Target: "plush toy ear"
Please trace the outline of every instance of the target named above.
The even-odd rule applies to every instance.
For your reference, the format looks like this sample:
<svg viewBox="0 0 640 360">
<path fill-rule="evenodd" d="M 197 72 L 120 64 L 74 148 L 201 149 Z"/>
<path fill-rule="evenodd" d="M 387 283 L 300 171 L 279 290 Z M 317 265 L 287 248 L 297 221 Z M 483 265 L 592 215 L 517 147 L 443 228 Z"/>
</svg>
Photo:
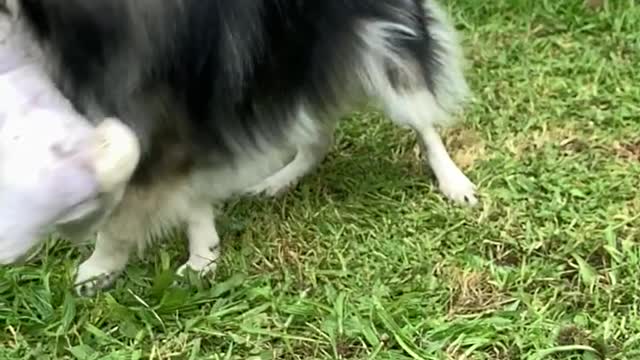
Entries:
<svg viewBox="0 0 640 360">
<path fill-rule="evenodd" d="M 140 144 L 137 137 L 131 129 L 119 120 L 114 118 L 106 118 L 103 122 L 98 125 L 96 129 L 94 146 L 93 163 L 97 178 L 101 191 L 107 193 L 115 190 L 129 180 L 133 174 L 140 160 L 141 153 Z"/>
</svg>

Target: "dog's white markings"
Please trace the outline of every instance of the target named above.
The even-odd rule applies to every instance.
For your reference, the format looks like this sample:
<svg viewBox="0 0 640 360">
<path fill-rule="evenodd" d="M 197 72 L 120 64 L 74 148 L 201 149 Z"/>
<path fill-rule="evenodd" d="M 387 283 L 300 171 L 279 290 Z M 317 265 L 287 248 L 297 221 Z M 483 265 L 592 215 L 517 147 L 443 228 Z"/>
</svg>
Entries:
<svg viewBox="0 0 640 360">
<path fill-rule="evenodd" d="M 189 246 L 189 258 L 187 262 L 180 267 L 177 271 L 177 276 L 184 276 L 186 271 L 189 269 L 202 275 L 211 275 L 215 272 L 220 254 L 220 239 L 215 226 L 214 216 L 212 207 L 207 203 L 203 203 L 193 206 L 187 220 L 187 230 Z"/>
</svg>

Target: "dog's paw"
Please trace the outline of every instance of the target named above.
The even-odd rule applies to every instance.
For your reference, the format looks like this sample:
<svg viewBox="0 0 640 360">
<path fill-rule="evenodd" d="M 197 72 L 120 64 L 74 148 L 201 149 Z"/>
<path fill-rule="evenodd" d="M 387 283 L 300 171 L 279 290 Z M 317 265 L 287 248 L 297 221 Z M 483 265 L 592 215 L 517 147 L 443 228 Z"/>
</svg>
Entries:
<svg viewBox="0 0 640 360">
<path fill-rule="evenodd" d="M 102 268 L 87 261 L 82 264 L 78 267 L 76 278 L 74 284 L 75 291 L 79 296 L 90 297 L 94 296 L 98 291 L 109 287 L 114 283 L 118 276 L 117 272 Z"/>
<path fill-rule="evenodd" d="M 476 194 L 476 185 L 472 182 L 461 172 L 455 173 L 445 177 L 439 184 L 440 191 L 448 198 L 458 204 L 473 207 L 479 203 Z"/>
<path fill-rule="evenodd" d="M 212 252 L 211 256 L 204 257 L 191 257 L 186 263 L 179 267 L 176 273 L 179 277 L 185 277 L 187 271 L 192 271 L 202 276 L 208 276 L 214 274 L 217 267 L 217 260 L 211 260 L 215 257 Z"/>
</svg>

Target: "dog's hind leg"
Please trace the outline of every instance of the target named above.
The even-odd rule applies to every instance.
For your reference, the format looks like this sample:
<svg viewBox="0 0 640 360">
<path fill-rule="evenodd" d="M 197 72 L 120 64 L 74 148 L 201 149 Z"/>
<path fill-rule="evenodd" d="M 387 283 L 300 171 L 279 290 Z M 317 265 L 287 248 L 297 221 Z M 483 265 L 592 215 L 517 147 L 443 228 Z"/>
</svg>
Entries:
<svg viewBox="0 0 640 360">
<path fill-rule="evenodd" d="M 299 115 L 289 138 L 294 139 L 294 143 L 296 148 L 296 153 L 292 161 L 279 170 L 245 192 L 251 194 L 265 194 L 269 196 L 276 196 L 296 185 L 300 179 L 315 169 L 326 156 L 328 154 L 333 143 L 333 133 L 335 129 L 335 123 L 320 123 L 306 111 L 301 111 Z"/>
<path fill-rule="evenodd" d="M 281 169 L 256 185 L 248 189 L 247 193 L 255 195 L 262 194 L 269 196 L 277 196 L 288 190 L 297 184 L 300 179 L 315 169 L 318 164 L 322 161 L 329 151 L 330 147 L 332 143 L 331 138 L 324 137 L 316 143 L 302 145 L 298 146 L 294 159 Z"/>
<path fill-rule="evenodd" d="M 361 30 L 362 38 L 368 50 L 362 60 L 359 75 L 367 93 L 379 101 L 389 116 L 396 124 L 415 130 L 424 149 L 430 166 L 436 176 L 440 189 L 447 197 L 455 202 L 472 206 L 476 204 L 475 186 L 452 160 L 436 130 L 436 126 L 448 124 L 460 112 L 470 96 L 470 90 L 463 73 L 463 54 L 455 31 L 446 14 L 435 1 L 424 2 L 426 28 L 420 29 L 421 24 L 413 23 L 369 22 Z"/>
<path fill-rule="evenodd" d="M 436 129 L 436 125 L 446 123 L 451 115 L 440 106 L 432 92 L 426 88 L 412 87 L 405 89 L 396 89 L 389 83 L 381 80 L 376 83 L 374 96 L 378 98 L 386 112 L 393 122 L 402 127 L 412 128 L 418 134 L 418 140 L 426 154 L 427 160 L 437 179 L 441 192 L 450 199 L 457 203 L 472 206 L 478 204 L 475 192 L 476 187 L 452 160 L 441 138 Z"/>
<path fill-rule="evenodd" d="M 433 115 L 428 106 L 432 98 L 426 91 L 408 95 L 394 94 L 386 104 L 387 111 L 392 120 L 401 126 L 412 128 L 417 134 L 422 149 L 426 154 L 427 160 L 438 182 L 440 191 L 446 196 L 457 203 L 472 206 L 478 204 L 475 192 L 476 187 L 453 161 L 434 125 L 430 120 Z M 432 108 L 437 112 L 435 104 Z"/>
<path fill-rule="evenodd" d="M 440 191 L 450 199 L 460 204 L 474 206 L 478 203 L 475 193 L 476 187 L 452 160 L 435 128 L 428 125 L 424 125 L 421 127 L 415 127 L 420 142 L 423 150 L 426 153 L 429 164 L 435 175 L 439 184 Z"/>
</svg>

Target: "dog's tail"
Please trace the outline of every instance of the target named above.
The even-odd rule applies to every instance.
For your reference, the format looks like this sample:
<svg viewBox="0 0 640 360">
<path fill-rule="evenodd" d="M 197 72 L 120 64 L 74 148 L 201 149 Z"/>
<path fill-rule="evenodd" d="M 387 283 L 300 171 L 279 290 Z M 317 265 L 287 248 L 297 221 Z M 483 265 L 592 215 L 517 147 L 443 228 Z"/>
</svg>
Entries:
<svg viewBox="0 0 640 360">
<path fill-rule="evenodd" d="M 447 125 L 456 113 L 460 113 L 472 95 L 465 77 L 465 59 L 458 35 L 450 19 L 442 7 L 434 0 L 396 1 L 389 19 L 365 22 L 360 33 L 361 38 L 367 48 L 360 73 L 369 94 L 378 98 L 395 121 L 413 126 L 417 122 L 427 121 L 432 124 Z"/>
<path fill-rule="evenodd" d="M 444 108 L 447 112 L 456 113 L 462 110 L 462 106 L 470 99 L 471 92 L 464 75 L 466 63 L 464 54 L 458 34 L 446 12 L 433 0 L 424 0 L 424 8 L 426 21 L 426 30 L 434 45 L 432 55 L 437 65 L 433 73 L 435 94 L 438 104 Z M 423 72 L 430 70 L 423 65 Z M 422 59 L 423 63 L 430 59 Z"/>
</svg>

